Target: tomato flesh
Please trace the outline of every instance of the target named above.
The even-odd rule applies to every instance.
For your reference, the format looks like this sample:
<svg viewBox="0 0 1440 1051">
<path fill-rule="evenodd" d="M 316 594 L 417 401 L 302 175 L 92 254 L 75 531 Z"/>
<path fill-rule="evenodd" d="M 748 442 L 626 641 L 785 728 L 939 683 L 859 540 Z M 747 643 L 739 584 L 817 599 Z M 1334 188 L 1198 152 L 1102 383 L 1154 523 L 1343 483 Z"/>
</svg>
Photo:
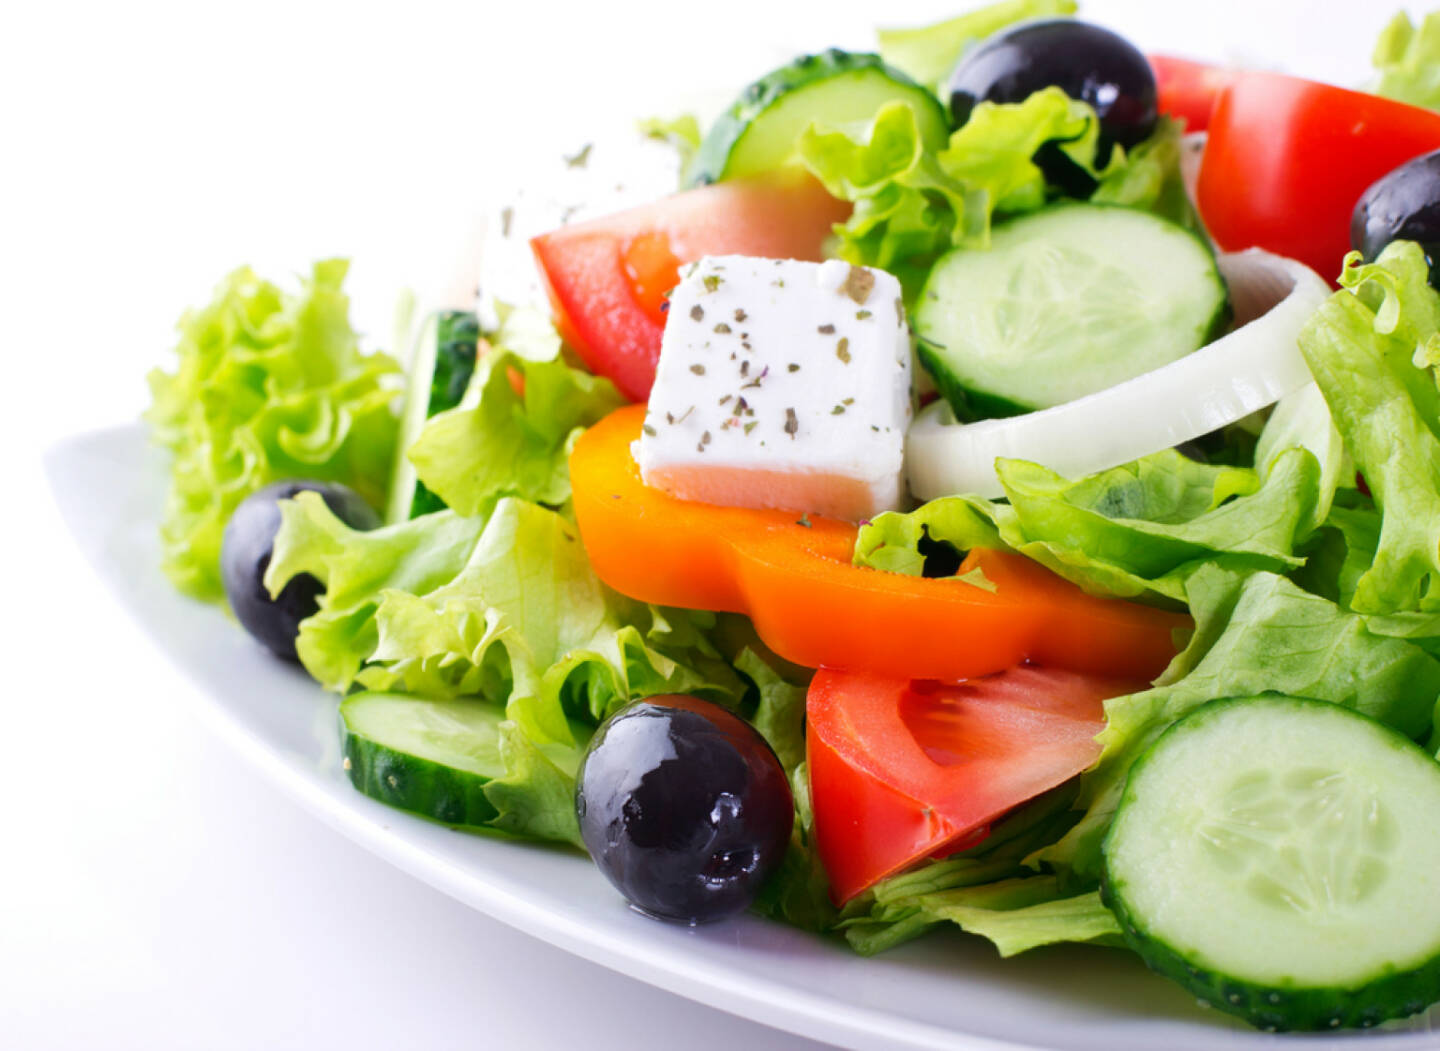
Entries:
<svg viewBox="0 0 1440 1051">
<path fill-rule="evenodd" d="M 807 755 L 817 847 L 837 905 L 927 857 L 943 856 L 976 842 L 999 815 L 1079 774 L 1099 756 L 1100 748 L 1093 738 L 1104 726 L 1103 701 L 1145 688 L 1145 680 L 1022 665 L 997 674 L 952 684 L 912 681 L 883 675 L 822 670 L 814 677 L 807 699 Z"/>
<path fill-rule="evenodd" d="M 679 282 L 679 266 L 707 255 L 733 254 L 820 261 L 823 243 L 835 224 L 847 218 L 851 205 L 831 197 L 818 182 L 801 172 L 782 176 L 726 182 L 679 193 L 639 208 L 565 227 L 532 239 L 531 244 L 561 334 L 592 371 L 610 378 L 627 398 L 644 402 L 653 382 L 665 321 L 665 297 Z"/>
<path fill-rule="evenodd" d="M 1227 252 L 1257 247 L 1302 261 L 1326 278 L 1335 278 L 1350 247 L 1349 226 L 1354 205 L 1371 183 L 1406 161 L 1440 147 L 1440 114 L 1380 97 L 1278 74 L 1251 72 L 1239 77 L 1219 92 L 1209 124 L 1209 136 L 1199 172 L 1197 195 L 1201 216 L 1213 239 Z"/>
<path fill-rule="evenodd" d="M 662 231 L 650 231 L 636 236 L 625 243 L 622 249 L 622 265 L 637 303 L 649 318 L 664 327 L 666 316 L 668 294 L 675 287 L 681 260 L 673 253 L 669 235 Z"/>
</svg>

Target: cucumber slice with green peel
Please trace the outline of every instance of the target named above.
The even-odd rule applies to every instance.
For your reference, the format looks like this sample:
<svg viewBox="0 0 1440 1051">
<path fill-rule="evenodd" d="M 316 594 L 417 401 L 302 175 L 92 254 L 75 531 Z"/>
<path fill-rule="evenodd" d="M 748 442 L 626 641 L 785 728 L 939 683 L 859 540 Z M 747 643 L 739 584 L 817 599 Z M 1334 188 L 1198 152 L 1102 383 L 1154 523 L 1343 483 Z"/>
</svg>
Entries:
<svg viewBox="0 0 1440 1051">
<path fill-rule="evenodd" d="M 1133 767 L 1104 844 L 1103 900 L 1116 914 L 1128 943 L 1154 969 L 1193 991 L 1202 1001 L 1268 1030 L 1363 1027 L 1421 1011 L 1440 995 L 1440 764 L 1411 741 L 1371 718 L 1335 704 L 1272 695 L 1210 702 L 1170 727 Z"/>
<path fill-rule="evenodd" d="M 500 748 L 504 706 L 479 699 L 435 701 L 397 693 L 365 692 L 348 696 L 340 705 L 345 768 L 354 788 L 381 802 L 449 825 L 479 827 L 491 824 L 499 814 L 484 789 L 507 772 Z M 542 744 L 541 751 L 566 773 L 573 774 L 580 750 Z"/>
<path fill-rule="evenodd" d="M 1196 233 L 1150 213 L 1114 205 L 1066 203 L 994 227 L 989 250 L 958 249 L 944 255 L 931 270 L 913 315 L 920 359 L 960 421 L 1016 415 L 1069 402 L 1172 363 L 1222 334 L 1230 320 L 1228 292 L 1211 249 Z"/>
<path fill-rule="evenodd" d="M 428 419 L 460 404 L 474 372 L 481 334 L 478 316 L 472 311 L 447 310 L 430 314 L 421 328 L 407 379 L 407 388 L 386 516 L 386 524 L 395 524 L 445 507 L 444 502 L 418 481 L 415 469 L 407 454 Z"/>
<path fill-rule="evenodd" d="M 803 56 L 750 84 L 710 129 L 690 165 L 686 182 L 693 186 L 770 171 L 791 162 L 799 136 L 812 124 L 861 136 L 884 104 L 898 100 L 910 103 L 924 144 L 938 150 L 948 142 L 949 119 L 938 98 L 905 74 L 885 64 L 878 55 L 831 50 Z"/>
</svg>

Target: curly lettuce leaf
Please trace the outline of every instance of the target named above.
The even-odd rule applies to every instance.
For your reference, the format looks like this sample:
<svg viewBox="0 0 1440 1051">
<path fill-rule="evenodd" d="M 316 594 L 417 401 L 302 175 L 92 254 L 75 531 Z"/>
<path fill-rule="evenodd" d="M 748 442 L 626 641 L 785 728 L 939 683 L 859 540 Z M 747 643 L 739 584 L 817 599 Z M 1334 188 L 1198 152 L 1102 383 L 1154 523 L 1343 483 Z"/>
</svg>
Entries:
<svg viewBox="0 0 1440 1051">
<path fill-rule="evenodd" d="M 605 587 L 593 574 L 574 526 L 554 511 L 514 498 L 504 498 L 487 518 L 444 511 L 369 532 L 349 529 L 319 500 L 303 494 L 285 505 L 266 584 L 274 594 L 295 574 L 310 573 L 327 586 L 317 613 L 302 623 L 296 649 L 303 664 L 325 687 L 342 692 L 355 684 L 431 697 L 484 696 L 507 705 L 507 714 L 538 740 L 572 743 L 571 718 L 595 723 L 630 698 L 683 691 L 736 705 L 745 686 L 704 634 L 714 615 L 665 610 L 629 600 Z"/>
<path fill-rule="evenodd" d="M 926 148 L 913 109 L 904 102 L 891 102 L 879 109 L 864 139 L 856 140 L 847 131 L 811 126 L 799 138 L 796 149 L 805 165 L 833 196 L 855 203 L 851 218 L 836 227 L 839 256 L 854 263 L 879 267 L 896 274 L 913 296 L 935 258 L 965 238 L 961 220 L 985 209 L 979 192 L 960 183 L 942 168 L 935 154 Z"/>
<path fill-rule="evenodd" d="M 1038 465 L 1020 460 L 997 460 L 997 469 L 1009 503 L 992 502 L 974 497 L 950 497 L 932 501 L 908 514 L 886 512 L 861 529 L 856 546 L 856 564 L 914 575 L 922 572 L 924 542 L 945 542 L 961 550 L 977 547 L 1009 549 L 1026 555 L 1095 594 L 1173 602 L 1185 601 L 1187 580 L 1204 565 L 1217 565 L 1237 570 L 1289 572 L 1304 561 L 1295 551 L 1313 526 L 1320 470 L 1313 455 L 1301 448 L 1278 453 L 1264 477 L 1252 469 L 1199 464 L 1170 449 L 1073 482 Z"/>
<path fill-rule="evenodd" d="M 624 403 L 611 381 L 570 365 L 564 358 L 561 341 L 547 317 L 532 309 L 508 310 L 490 348 L 481 358 L 462 404 L 431 418 L 407 453 L 423 485 L 453 509 L 465 515 L 484 514 L 504 496 L 514 496 L 557 507 L 569 499 L 568 453 L 581 431 Z"/>
<path fill-rule="evenodd" d="M 1405 12 L 1397 13 L 1382 32 L 1372 55 L 1372 63 L 1378 74 L 1371 88 L 1374 93 L 1412 105 L 1440 110 L 1440 12 L 1427 14 L 1417 27 Z"/>
<path fill-rule="evenodd" d="M 881 29 L 877 33 L 881 55 L 885 62 L 903 71 L 922 84 L 929 86 L 943 96 L 943 84 L 964 52 L 987 37 L 1017 22 L 1034 18 L 1069 16 L 1075 14 L 1078 5 L 1072 0 L 1001 0 L 957 17 L 923 27 L 904 29 Z"/>
<path fill-rule="evenodd" d="M 590 733 L 601 720 L 632 699 L 664 693 L 689 693 L 739 709 L 752 686 L 709 642 L 714 614 L 667 610 L 626 599 L 605 587 L 593 574 L 573 524 L 553 510 L 512 497 L 502 499 L 488 516 L 463 516 L 449 509 L 369 532 L 349 529 L 315 494 L 305 493 L 281 505 L 282 522 L 265 582 L 274 594 L 298 573 L 310 573 L 326 586 L 318 612 L 302 623 L 296 649 L 306 669 L 326 687 L 342 692 L 356 685 L 432 698 L 474 697 L 503 708 L 496 747 L 507 771 L 484 789 L 499 814 L 490 824 L 516 834 L 578 843 L 573 807 L 574 772 Z M 804 706 L 782 682 L 766 680 L 755 658 L 744 658 L 739 667 L 759 680 L 757 712 L 786 755 L 795 756 Z"/>
<path fill-rule="evenodd" d="M 1079 181 L 1093 183 L 1092 199 L 1154 211 L 1178 221 L 1188 221 L 1189 210 L 1179 172 L 1179 126 L 1162 120 L 1152 138 L 1130 152 L 1102 145 L 1095 110 L 1052 86 L 1016 104 L 981 103 L 940 151 L 926 147 L 912 108 L 896 101 L 883 106 L 857 139 L 851 130 L 810 125 L 796 144 L 802 162 L 832 195 L 855 203 L 851 218 L 836 227 L 839 257 L 858 264 L 881 267 L 897 274 L 912 300 L 934 260 L 953 247 L 987 248 L 993 221 L 1038 210 L 1059 194 L 1037 159 L 1052 151 L 1047 167 L 1057 163 L 1073 168 Z"/>
<path fill-rule="evenodd" d="M 526 735 L 522 727 L 507 719 L 499 724 L 497 748 L 505 773 L 489 781 L 484 788 L 485 796 L 497 812 L 490 826 L 523 837 L 567 843 L 585 849 L 575 810 L 575 773 L 589 737 L 577 734 L 575 744 L 562 750 L 552 745 L 544 747 Z"/>
<path fill-rule="evenodd" d="M 1348 451 L 1369 486 L 1383 519 L 1372 563 L 1356 582 L 1350 603 L 1359 613 L 1440 612 L 1440 388 L 1440 298 L 1428 284 L 1428 267 L 1422 249 L 1409 241 L 1389 245 L 1374 264 L 1364 264 L 1356 252 L 1346 259 L 1341 289 L 1324 302 L 1300 334 L 1300 347 Z"/>
<path fill-rule="evenodd" d="M 1343 489 L 1354 489 L 1355 470 L 1321 392 L 1317 386 L 1312 383 L 1283 398 L 1277 403 L 1261 431 L 1253 453 L 1253 461 L 1263 477 L 1267 477 L 1286 449 L 1307 448 L 1315 458 L 1319 467 L 1318 492 L 1310 523 L 1312 529 L 1326 521 L 1337 493 Z"/>
<path fill-rule="evenodd" d="M 1195 218 L 1181 172 L 1183 124 L 1163 116 L 1149 138 L 1138 144 L 1121 157 L 1119 164 L 1112 162 L 1101 176 L 1097 187 L 1089 201 L 1127 206 L 1145 210 L 1184 225 L 1193 225 Z"/>
<path fill-rule="evenodd" d="M 243 267 L 220 283 L 210 304 L 186 313 L 179 322 L 178 369 L 172 374 L 157 369 L 149 375 L 152 403 L 145 416 L 156 440 L 173 453 L 172 474 L 161 527 L 164 570 L 177 588 L 197 598 L 216 601 L 224 599 L 218 564 L 223 530 L 233 510 L 247 495 L 273 482 L 294 477 L 337 482 L 350 486 L 374 507 L 384 506 L 398 424 L 392 408 L 396 388 L 388 380 L 400 370 L 385 354 L 361 354 L 342 286 L 349 264 L 343 260 L 319 261 L 297 295 L 286 292 Z"/>
<path fill-rule="evenodd" d="M 1040 850 L 1033 859 L 1069 869 L 1080 878 L 1097 879 L 1101 868 L 1100 847 L 1132 765 L 1168 726 L 1199 706 L 1214 699 L 1276 693 L 1344 704 L 1416 738 L 1429 730 L 1440 693 L 1440 661 L 1405 640 L 1378 634 L 1369 618 L 1347 611 L 1271 572 L 1242 573 L 1211 566 L 1194 575 L 1187 590 L 1196 626 L 1190 642 L 1151 689 L 1105 702 L 1107 726 L 1097 738 L 1103 747 L 1101 758 L 1081 779 L 1082 819 L 1056 845 Z"/>
</svg>

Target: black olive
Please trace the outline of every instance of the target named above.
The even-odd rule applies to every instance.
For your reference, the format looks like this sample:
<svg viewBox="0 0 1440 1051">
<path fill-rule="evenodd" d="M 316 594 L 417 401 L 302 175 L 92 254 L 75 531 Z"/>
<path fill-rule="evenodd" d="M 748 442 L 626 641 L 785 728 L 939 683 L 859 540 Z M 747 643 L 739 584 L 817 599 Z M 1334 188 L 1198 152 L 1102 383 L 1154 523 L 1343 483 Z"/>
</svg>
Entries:
<svg viewBox="0 0 1440 1051">
<path fill-rule="evenodd" d="M 369 529 L 381 524 L 377 515 L 354 491 L 343 485 L 297 480 L 275 483 L 251 494 L 237 507 L 226 526 L 222 539 L 221 574 L 229 604 L 243 627 L 276 655 L 292 660 L 296 659 L 295 643 L 301 621 L 315 612 L 324 586 L 308 573 L 293 578 L 273 600 L 263 583 L 280 525 L 279 502 L 305 490 L 318 492 L 333 513 L 352 528 Z"/>
<path fill-rule="evenodd" d="M 1107 155 L 1110 141 L 1129 148 L 1150 136 L 1157 121 L 1157 89 L 1153 71 L 1144 56 L 1125 39 L 1102 27 L 1068 18 L 1023 22 L 992 36 L 963 56 L 948 80 L 950 109 L 957 126 L 965 123 L 978 102 L 1019 103 L 1041 88 L 1057 86 L 1072 98 L 1088 103 L 1097 111 L 1102 131 L 1102 154 Z"/>
<path fill-rule="evenodd" d="M 1350 232 L 1351 246 L 1360 251 L 1367 262 L 1373 262 L 1388 244 L 1396 240 L 1408 240 L 1418 242 L 1429 262 L 1430 284 L 1440 290 L 1440 192 L 1440 151 L 1435 151 L 1402 164 L 1372 184 L 1359 199 L 1352 214 Z"/>
<path fill-rule="evenodd" d="M 793 822 L 793 801 L 784 770 L 766 741 L 751 725 L 716 704 L 681 695 L 663 695 L 632 703 L 607 720 L 594 735 L 577 774 L 576 806 L 582 838 L 597 866 L 636 908 L 657 918 L 691 924 L 720 919 L 746 908 L 785 854 Z"/>
</svg>

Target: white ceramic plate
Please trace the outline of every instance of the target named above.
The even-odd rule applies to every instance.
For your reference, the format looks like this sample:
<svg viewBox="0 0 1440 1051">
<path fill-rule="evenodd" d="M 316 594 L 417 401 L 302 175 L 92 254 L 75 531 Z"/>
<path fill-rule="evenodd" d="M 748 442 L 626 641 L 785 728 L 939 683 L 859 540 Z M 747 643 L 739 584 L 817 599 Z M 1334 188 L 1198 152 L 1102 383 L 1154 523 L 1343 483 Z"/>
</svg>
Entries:
<svg viewBox="0 0 1440 1051">
<path fill-rule="evenodd" d="M 965 1049 L 1040 1048 L 1126 1051 L 1273 1048 L 1288 1041 L 1307 1048 L 1389 1049 L 1435 1047 L 1437 1011 L 1381 1032 L 1282 1039 L 1249 1030 L 1225 1016 L 1201 1009 L 1177 987 L 1149 973 L 1127 952 L 1076 946 L 1042 950 L 1002 962 L 984 940 L 946 932 L 876 958 L 864 960 L 837 943 L 751 917 L 715 926 L 686 929 L 651 921 L 629 910 L 583 856 L 533 845 L 461 833 L 386 808 L 352 790 L 340 769 L 334 696 L 323 693 L 297 668 L 271 659 L 218 609 L 188 600 L 173 591 L 158 569 L 157 523 L 165 479 L 162 461 L 138 426 L 81 435 L 51 450 L 46 463 L 54 494 L 84 554 L 157 646 L 196 685 L 195 697 L 220 734 L 305 807 L 365 847 L 447 894 L 541 939 L 665 989 L 760 1022 L 847 1047 L 885 1049 Z"/>
</svg>

